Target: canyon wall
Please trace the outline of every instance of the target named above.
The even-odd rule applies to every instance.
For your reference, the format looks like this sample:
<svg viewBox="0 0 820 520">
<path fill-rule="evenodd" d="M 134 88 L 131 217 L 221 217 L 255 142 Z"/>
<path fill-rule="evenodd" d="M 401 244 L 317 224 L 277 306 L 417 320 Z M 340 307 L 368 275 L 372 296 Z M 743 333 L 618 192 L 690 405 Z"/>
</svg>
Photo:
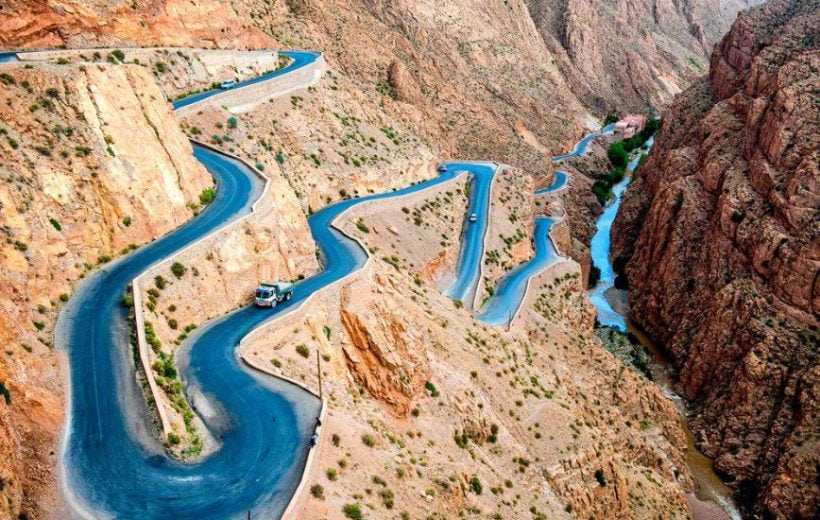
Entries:
<svg viewBox="0 0 820 520">
<path fill-rule="evenodd" d="M 4 240 L 0 246 L 0 335 L 3 351 L 0 362 L 0 403 L 0 517 L 15 517 L 21 513 L 36 515 L 38 510 L 57 511 L 55 479 L 57 439 L 63 418 L 64 402 L 62 376 L 53 347 L 52 331 L 59 309 L 71 294 L 73 285 L 91 270 L 167 232 L 193 216 L 189 204 L 197 202 L 199 193 L 212 184 L 211 177 L 193 157 L 191 146 L 173 118 L 169 105 L 147 69 L 130 65 L 57 66 L 16 64 L 2 67 L 0 78 L 0 230 Z"/>
<path fill-rule="evenodd" d="M 692 424 L 700 449 L 713 458 L 716 470 L 736 486 L 741 505 L 767 518 L 814 518 L 818 509 L 818 337 L 820 250 L 819 228 L 818 155 L 820 148 L 820 113 L 817 103 L 820 61 L 820 4 L 815 0 L 777 0 L 741 16 L 714 51 L 709 76 L 682 94 L 663 118 L 662 129 L 651 154 L 627 192 L 613 231 L 613 255 L 627 266 L 632 318 L 666 347 L 679 371 L 681 390 L 695 403 Z"/>
</svg>

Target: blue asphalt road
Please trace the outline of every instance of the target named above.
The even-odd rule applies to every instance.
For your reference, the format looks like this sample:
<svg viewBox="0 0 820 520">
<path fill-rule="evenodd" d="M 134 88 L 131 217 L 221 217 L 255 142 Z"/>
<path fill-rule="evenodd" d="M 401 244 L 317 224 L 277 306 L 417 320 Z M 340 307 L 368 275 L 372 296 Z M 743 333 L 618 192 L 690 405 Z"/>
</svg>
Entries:
<svg viewBox="0 0 820 520">
<path fill-rule="evenodd" d="M 468 171 L 471 175 L 469 205 L 465 218 L 464 229 L 455 280 L 449 288 L 444 291 L 445 295 L 451 298 L 462 302 L 465 308 L 472 309 L 481 271 L 480 267 L 484 251 L 484 238 L 488 225 L 490 189 L 497 167 L 487 163 L 455 163 L 447 163 L 448 172 Z M 469 214 L 475 214 L 477 219 L 473 224 L 468 219 Z"/>
<path fill-rule="evenodd" d="M 596 222 L 596 231 L 591 241 L 590 252 L 592 264 L 600 269 L 600 277 L 595 287 L 589 291 L 589 297 L 597 312 L 597 320 L 603 325 L 626 331 L 626 319 L 612 308 L 605 295 L 607 290 L 613 287 L 615 278 L 610 257 L 611 242 L 610 237 L 611 226 L 617 213 L 624 193 L 629 183 L 631 177 L 627 177 L 612 188 L 614 199 L 605 209 L 603 213 Z M 627 165 L 630 171 L 635 169 L 640 159 L 640 153 Z M 650 149 L 655 139 L 650 138 L 643 146 Z"/>
<path fill-rule="evenodd" d="M 495 326 L 507 325 L 522 303 L 526 290 L 526 285 L 529 278 L 537 274 L 560 258 L 549 236 L 549 230 L 556 220 L 546 217 L 537 217 L 533 238 L 535 250 L 535 254 L 533 258 L 515 268 L 500 279 L 493 294 L 483 307 L 477 318 L 482 321 Z M 576 145 L 573 151 L 567 154 L 553 157 L 553 162 L 559 162 L 566 159 L 580 156 L 584 154 L 589 144 L 600 135 L 612 132 L 615 124 L 610 124 L 583 137 Z M 559 170 L 555 170 L 552 185 L 536 190 L 534 194 L 539 195 L 555 191 L 564 187 L 568 181 L 569 173 Z"/>
<path fill-rule="evenodd" d="M 614 129 L 614 124 L 609 124 L 600 129 L 599 131 L 593 132 L 583 137 L 576 145 L 573 151 L 567 154 L 559 155 L 553 157 L 553 162 L 560 162 L 564 160 L 580 156 L 584 154 L 588 146 L 594 139 L 600 135 L 612 132 Z"/>
<path fill-rule="evenodd" d="M 0 63 L 4 63 L 13 62 L 19 61 L 16 50 L 11 52 L 0 52 Z"/>
<path fill-rule="evenodd" d="M 313 62 L 322 54 L 311 51 L 280 51 L 280 53 L 291 58 L 291 62 L 285 67 L 261 76 L 241 82 L 238 82 L 234 88 L 239 88 L 268 80 L 280 76 L 284 75 Z M 174 109 L 178 109 L 203 100 L 224 91 L 220 89 L 213 89 L 186 97 L 173 102 Z"/>
<path fill-rule="evenodd" d="M 234 351 L 243 336 L 274 316 L 304 301 L 309 295 L 363 266 L 368 256 L 358 245 L 330 225 L 348 207 L 367 201 L 408 194 L 451 179 L 461 170 L 473 172 L 480 187 L 491 174 L 491 168 L 470 164 L 454 164 L 448 172 L 432 180 L 394 192 L 345 201 L 322 209 L 309 219 L 310 230 L 321 250 L 324 271 L 297 284 L 294 299 L 271 310 L 246 306 L 206 326 L 183 346 L 179 361 L 186 392 L 220 442 L 219 451 L 199 463 L 185 464 L 170 460 L 144 420 L 145 409 L 140 392 L 133 381 L 130 345 L 126 343 L 125 314 L 120 302 L 129 282 L 147 267 L 227 222 L 247 213 L 259 190 L 254 175 L 239 163 L 207 149 L 196 147 L 195 155 L 218 180 L 217 199 L 196 218 L 165 237 L 146 246 L 88 278 L 74 294 L 60 318 L 59 332 L 67 350 L 71 375 L 70 409 L 63 453 L 63 469 L 66 492 L 76 507 L 121 518 L 232 518 L 251 510 L 254 517 L 279 516 L 292 495 L 304 467 L 309 438 L 320 407 L 318 399 L 296 387 L 245 370 Z"/>
<path fill-rule="evenodd" d="M 535 254 L 531 260 L 518 266 L 503 277 L 499 282 L 493 294 L 477 317 L 480 321 L 496 326 L 507 325 L 515 314 L 523 301 L 528 280 L 556 261 L 560 258 L 549 236 L 549 232 L 556 219 L 549 217 L 536 217 L 535 222 L 534 238 Z"/>
<path fill-rule="evenodd" d="M 534 192 L 536 196 L 537 195 L 548 193 L 558 190 L 564 187 L 568 181 L 569 173 L 559 170 L 554 171 L 554 178 L 552 184 L 546 187 L 539 189 Z"/>
</svg>

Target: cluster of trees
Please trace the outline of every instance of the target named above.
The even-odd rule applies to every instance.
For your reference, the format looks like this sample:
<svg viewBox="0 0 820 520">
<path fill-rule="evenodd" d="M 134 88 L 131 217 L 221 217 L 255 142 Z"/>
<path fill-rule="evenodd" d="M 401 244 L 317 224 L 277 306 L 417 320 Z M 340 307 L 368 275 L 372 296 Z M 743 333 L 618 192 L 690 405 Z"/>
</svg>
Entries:
<svg viewBox="0 0 820 520">
<path fill-rule="evenodd" d="M 596 181 L 592 188 L 592 190 L 601 204 L 605 204 L 612 194 L 611 187 L 624 179 L 629 158 L 629 153 L 643 145 L 651 136 L 655 134 L 659 127 L 660 121 L 654 118 L 648 120 L 644 128 L 637 134 L 627 139 L 611 144 L 607 151 L 607 155 L 612 167 L 606 174 L 603 179 Z"/>
</svg>

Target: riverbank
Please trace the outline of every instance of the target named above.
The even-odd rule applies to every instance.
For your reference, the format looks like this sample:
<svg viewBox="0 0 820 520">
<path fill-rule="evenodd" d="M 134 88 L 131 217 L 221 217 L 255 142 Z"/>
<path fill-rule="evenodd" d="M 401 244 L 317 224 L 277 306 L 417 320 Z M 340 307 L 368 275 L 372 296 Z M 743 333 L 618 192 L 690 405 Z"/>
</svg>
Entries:
<svg viewBox="0 0 820 520">
<path fill-rule="evenodd" d="M 589 290 L 589 297 L 597 312 L 598 330 L 607 329 L 628 334 L 627 341 L 640 343 L 626 352 L 612 351 L 616 356 L 651 378 L 668 398 L 674 402 L 678 410 L 681 426 L 687 437 L 687 463 L 695 483 L 695 492 L 686 497 L 696 520 L 707 520 L 724 519 L 740 520 L 741 516 L 733 501 L 733 492 L 715 473 L 710 459 L 696 449 L 691 431 L 688 425 L 686 403 L 674 390 L 674 375 L 670 364 L 659 348 L 629 320 L 628 291 L 615 286 L 617 276 L 610 257 L 611 245 L 611 229 L 624 194 L 631 180 L 631 174 L 612 187 L 613 197 L 596 222 L 596 231 L 592 239 L 590 249 L 591 263 L 600 270 L 600 276 L 595 286 Z M 630 160 L 628 170 L 633 173 L 637 168 L 643 155 L 650 150 L 655 141 L 652 136 Z M 644 363 L 644 351 L 649 353 L 649 364 Z"/>
</svg>

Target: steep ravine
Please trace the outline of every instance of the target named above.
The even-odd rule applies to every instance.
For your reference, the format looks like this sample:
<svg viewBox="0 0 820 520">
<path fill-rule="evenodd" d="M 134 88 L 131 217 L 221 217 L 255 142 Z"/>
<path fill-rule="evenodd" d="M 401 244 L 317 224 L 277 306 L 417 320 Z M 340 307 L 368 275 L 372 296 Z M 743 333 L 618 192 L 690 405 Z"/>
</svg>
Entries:
<svg viewBox="0 0 820 520">
<path fill-rule="evenodd" d="M 777 0 L 742 15 L 713 53 L 710 75 L 679 96 L 667 114 L 652 153 L 627 191 L 613 229 L 613 257 L 626 265 L 632 319 L 663 347 L 677 371 L 678 388 L 691 402 L 693 413 L 691 424 L 698 447 L 714 460 L 715 470 L 735 488 L 739 503 L 752 518 L 816 518 L 818 510 L 818 328 L 820 255 L 820 196 L 817 191 L 820 118 L 817 101 L 820 3 L 815 0 Z"/>
</svg>

